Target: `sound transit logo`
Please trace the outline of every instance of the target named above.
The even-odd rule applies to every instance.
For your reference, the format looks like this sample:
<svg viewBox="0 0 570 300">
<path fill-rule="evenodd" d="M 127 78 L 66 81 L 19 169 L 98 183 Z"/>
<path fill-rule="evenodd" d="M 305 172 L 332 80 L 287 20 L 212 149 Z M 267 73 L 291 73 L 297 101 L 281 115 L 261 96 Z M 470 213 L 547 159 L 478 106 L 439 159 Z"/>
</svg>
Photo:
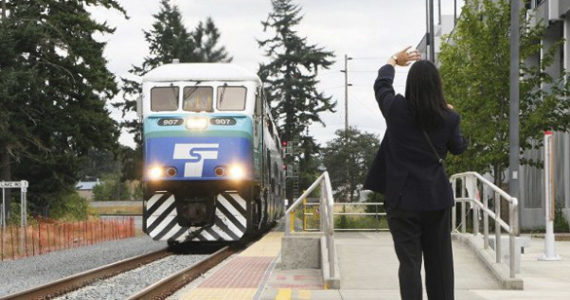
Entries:
<svg viewBox="0 0 570 300">
<path fill-rule="evenodd" d="M 207 143 L 203 144 L 175 144 L 174 150 L 173 159 L 179 159 L 188 160 L 185 164 L 184 173 L 184 177 L 202 177 L 203 168 L 204 164 L 204 160 L 209 159 L 218 159 L 218 152 L 219 144 Z"/>
</svg>

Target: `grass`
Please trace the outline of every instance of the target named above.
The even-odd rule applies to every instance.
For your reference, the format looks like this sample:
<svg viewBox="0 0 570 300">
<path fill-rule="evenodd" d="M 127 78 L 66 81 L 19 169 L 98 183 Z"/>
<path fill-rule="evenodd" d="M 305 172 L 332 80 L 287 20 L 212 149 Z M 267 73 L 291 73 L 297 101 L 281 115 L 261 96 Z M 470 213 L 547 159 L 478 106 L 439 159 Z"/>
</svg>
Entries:
<svg viewBox="0 0 570 300">
<path fill-rule="evenodd" d="M 92 208 L 94 209 L 95 213 L 100 215 L 102 214 L 106 215 L 113 214 L 142 214 L 142 205 L 138 204 L 135 206 L 112 206 L 96 207 Z"/>
</svg>

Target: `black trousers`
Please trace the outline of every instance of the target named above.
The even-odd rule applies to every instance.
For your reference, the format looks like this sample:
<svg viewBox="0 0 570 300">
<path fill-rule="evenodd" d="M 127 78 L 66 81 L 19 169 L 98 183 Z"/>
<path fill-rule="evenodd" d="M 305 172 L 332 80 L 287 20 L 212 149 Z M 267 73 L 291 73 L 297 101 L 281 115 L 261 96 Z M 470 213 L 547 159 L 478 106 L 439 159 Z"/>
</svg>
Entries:
<svg viewBox="0 0 570 300">
<path fill-rule="evenodd" d="M 422 253 L 424 260 L 426 290 L 429 300 L 454 300 L 454 283 L 453 260 L 450 231 L 450 209 L 434 211 L 419 211 L 388 208 L 387 213 L 389 227 L 394 241 L 396 253 L 400 263 L 399 272 L 400 293 L 402 300 L 422 300 L 422 284 L 421 275 Z"/>
</svg>

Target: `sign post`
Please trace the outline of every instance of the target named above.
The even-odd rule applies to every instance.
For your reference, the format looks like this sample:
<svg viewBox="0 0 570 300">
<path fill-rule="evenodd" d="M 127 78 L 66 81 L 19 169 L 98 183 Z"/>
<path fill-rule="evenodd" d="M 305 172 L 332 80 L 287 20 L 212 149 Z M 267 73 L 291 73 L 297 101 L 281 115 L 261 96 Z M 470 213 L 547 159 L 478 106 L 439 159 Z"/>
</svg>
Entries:
<svg viewBox="0 0 570 300">
<path fill-rule="evenodd" d="M 544 171 L 545 187 L 544 194 L 545 220 L 546 230 L 544 239 L 545 241 L 545 248 L 544 253 L 538 260 L 550 261 L 554 261 L 562 259 L 555 253 L 555 238 L 553 230 L 555 201 L 554 196 L 554 182 L 553 178 L 554 168 L 554 160 L 553 133 L 549 131 L 545 131 L 544 140 Z"/>
<path fill-rule="evenodd" d="M 19 181 L 0 181 L 0 187 L 2 190 L 2 201 L 1 220 L 2 230 L 4 235 L 7 223 L 6 216 L 6 209 L 5 189 L 10 188 L 19 188 L 21 193 L 20 194 L 21 229 L 20 240 L 20 251 L 24 251 L 25 248 L 27 220 L 27 195 L 28 181 L 24 180 Z"/>
</svg>

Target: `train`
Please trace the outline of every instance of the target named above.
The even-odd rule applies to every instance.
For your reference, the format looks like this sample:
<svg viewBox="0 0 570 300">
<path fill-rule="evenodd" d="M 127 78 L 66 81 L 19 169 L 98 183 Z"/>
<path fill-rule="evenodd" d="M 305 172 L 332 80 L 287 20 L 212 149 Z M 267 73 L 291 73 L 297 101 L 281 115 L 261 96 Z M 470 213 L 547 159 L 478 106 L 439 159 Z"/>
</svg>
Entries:
<svg viewBox="0 0 570 300">
<path fill-rule="evenodd" d="M 170 245 L 188 242 L 227 242 L 240 241 L 261 231 L 284 215 L 284 203 L 286 182 L 281 141 L 268 104 L 264 95 L 263 83 L 256 74 L 240 66 L 229 63 L 173 63 L 162 65 L 148 72 L 142 79 L 142 95 L 137 101 L 137 111 L 142 122 L 143 158 L 143 231 L 155 240 L 165 241 Z"/>
</svg>

